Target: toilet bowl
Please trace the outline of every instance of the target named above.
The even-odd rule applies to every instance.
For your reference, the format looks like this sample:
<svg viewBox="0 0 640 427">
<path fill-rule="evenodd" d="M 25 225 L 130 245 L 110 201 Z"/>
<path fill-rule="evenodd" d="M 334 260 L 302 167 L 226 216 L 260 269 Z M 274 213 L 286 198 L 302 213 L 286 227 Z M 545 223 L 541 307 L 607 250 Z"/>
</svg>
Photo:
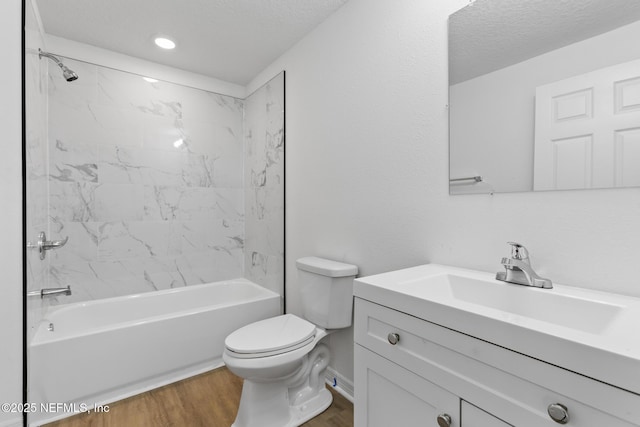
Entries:
<svg viewBox="0 0 640 427">
<path fill-rule="evenodd" d="M 232 333 L 227 339 L 223 359 L 229 370 L 244 379 L 242 395 L 237 417 L 232 427 L 287 427 L 298 426 L 325 410 L 332 403 L 332 396 L 324 386 L 323 373 L 329 362 L 329 352 L 327 346 L 318 342 L 327 335 L 326 331 L 294 315 L 288 314 L 251 324 Z M 259 344 L 247 340 L 253 333 Z M 269 336 L 275 337 L 272 343 L 267 342 Z"/>
<path fill-rule="evenodd" d="M 226 338 L 223 359 L 229 370 L 244 379 L 239 409 L 233 427 L 291 427 L 298 426 L 324 411 L 332 403 L 332 396 L 324 384 L 324 373 L 330 361 L 329 348 L 320 341 L 334 331 L 351 325 L 353 279 L 357 273 L 357 266 L 313 257 L 299 259 L 296 263 L 299 270 L 304 318 L 291 314 L 286 314 L 250 324 L 235 331 Z"/>
</svg>

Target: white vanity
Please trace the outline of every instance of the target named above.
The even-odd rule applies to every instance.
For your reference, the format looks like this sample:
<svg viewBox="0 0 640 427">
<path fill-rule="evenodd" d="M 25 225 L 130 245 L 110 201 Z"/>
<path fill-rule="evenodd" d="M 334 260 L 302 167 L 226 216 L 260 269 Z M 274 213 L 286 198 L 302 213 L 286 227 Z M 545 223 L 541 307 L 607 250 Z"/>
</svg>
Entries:
<svg viewBox="0 0 640 427">
<path fill-rule="evenodd" d="M 536 427 L 564 424 L 580 427 L 617 427 L 640 426 L 640 299 L 559 285 L 549 290 L 510 284 L 495 280 L 492 274 L 438 265 L 430 264 L 355 280 L 355 427 L 410 427 L 414 426 L 499 427 L 505 426 Z"/>
</svg>

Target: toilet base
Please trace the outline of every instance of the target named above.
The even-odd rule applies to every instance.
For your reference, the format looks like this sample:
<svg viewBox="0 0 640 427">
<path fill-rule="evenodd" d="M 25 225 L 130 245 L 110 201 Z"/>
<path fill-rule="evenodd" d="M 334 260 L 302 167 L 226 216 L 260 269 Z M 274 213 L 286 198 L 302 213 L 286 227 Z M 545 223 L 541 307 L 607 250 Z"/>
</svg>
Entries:
<svg viewBox="0 0 640 427">
<path fill-rule="evenodd" d="M 287 427 L 297 427 L 325 411 L 332 403 L 333 397 L 330 391 L 325 388 L 323 388 L 319 393 L 307 402 L 297 406 L 290 407 L 290 411 L 292 414 L 292 423 L 287 425 Z"/>
<path fill-rule="evenodd" d="M 285 385 L 278 385 L 271 383 L 261 383 L 244 380 L 241 400 L 236 419 L 231 427 L 297 427 L 326 410 L 331 405 L 333 398 L 331 392 L 324 387 L 314 396 L 299 405 L 290 405 L 289 390 Z"/>
</svg>

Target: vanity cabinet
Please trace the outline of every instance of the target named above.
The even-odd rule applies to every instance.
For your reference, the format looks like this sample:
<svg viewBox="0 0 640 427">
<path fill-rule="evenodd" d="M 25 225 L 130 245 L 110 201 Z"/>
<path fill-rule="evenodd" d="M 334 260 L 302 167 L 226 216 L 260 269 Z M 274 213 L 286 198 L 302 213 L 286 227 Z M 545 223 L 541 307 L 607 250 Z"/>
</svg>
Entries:
<svg viewBox="0 0 640 427">
<path fill-rule="evenodd" d="M 562 424 L 580 427 L 623 427 L 640 426 L 640 396 L 527 356 L 422 319 L 357 297 L 355 303 L 355 427 L 410 427 L 415 426 L 490 427 L 541 427 Z M 566 410 L 568 421 L 562 419 Z"/>
<path fill-rule="evenodd" d="M 510 425 L 462 400 L 457 396 L 402 367 L 360 346 L 356 346 L 355 350 L 357 377 L 362 380 L 358 382 L 358 393 L 362 393 L 359 397 L 356 406 L 356 424 L 360 426 L 379 427 L 437 426 L 448 427 L 461 426 L 461 419 L 466 427 L 509 427 Z M 361 401 L 367 402 L 366 409 L 362 406 Z"/>
</svg>

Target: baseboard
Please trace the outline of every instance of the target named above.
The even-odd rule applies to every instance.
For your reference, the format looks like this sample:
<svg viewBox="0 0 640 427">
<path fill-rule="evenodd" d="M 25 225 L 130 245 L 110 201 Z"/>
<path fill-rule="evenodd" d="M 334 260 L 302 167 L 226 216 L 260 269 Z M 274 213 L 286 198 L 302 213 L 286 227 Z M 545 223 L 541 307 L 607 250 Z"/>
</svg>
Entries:
<svg viewBox="0 0 640 427">
<path fill-rule="evenodd" d="M 335 390 L 351 402 L 353 403 L 354 399 L 354 387 L 353 382 L 343 376 L 333 368 L 329 366 L 325 372 L 325 381 Z"/>
</svg>

